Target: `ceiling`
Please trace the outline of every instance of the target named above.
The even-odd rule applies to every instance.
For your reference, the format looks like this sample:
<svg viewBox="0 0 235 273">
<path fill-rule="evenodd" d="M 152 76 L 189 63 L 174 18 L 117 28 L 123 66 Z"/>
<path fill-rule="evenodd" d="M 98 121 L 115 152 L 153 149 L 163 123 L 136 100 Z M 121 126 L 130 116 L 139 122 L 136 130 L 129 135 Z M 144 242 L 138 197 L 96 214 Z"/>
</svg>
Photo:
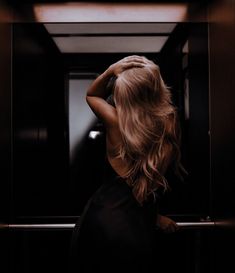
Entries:
<svg viewBox="0 0 235 273">
<path fill-rule="evenodd" d="M 136 52 L 143 53 L 155 53 L 160 52 L 162 48 L 171 34 L 177 23 L 71 23 L 59 23 L 45 24 L 44 25 L 59 49 L 63 53 L 132 53 Z"/>
</svg>

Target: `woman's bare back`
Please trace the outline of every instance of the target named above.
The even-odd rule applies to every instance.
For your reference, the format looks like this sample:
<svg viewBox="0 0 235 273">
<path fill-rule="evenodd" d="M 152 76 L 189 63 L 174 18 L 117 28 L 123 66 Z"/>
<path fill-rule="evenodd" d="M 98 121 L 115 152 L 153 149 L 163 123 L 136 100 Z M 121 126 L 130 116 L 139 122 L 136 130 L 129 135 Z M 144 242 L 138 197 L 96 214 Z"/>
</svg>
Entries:
<svg viewBox="0 0 235 273">
<path fill-rule="evenodd" d="M 110 127 L 106 127 L 106 152 L 107 158 L 110 164 L 113 168 L 116 173 L 120 176 L 123 177 L 125 172 L 127 171 L 127 164 L 122 159 L 116 158 L 115 157 L 116 153 L 117 155 L 118 147 L 121 145 L 122 141 L 120 130 L 118 125 L 118 121 Z"/>
</svg>

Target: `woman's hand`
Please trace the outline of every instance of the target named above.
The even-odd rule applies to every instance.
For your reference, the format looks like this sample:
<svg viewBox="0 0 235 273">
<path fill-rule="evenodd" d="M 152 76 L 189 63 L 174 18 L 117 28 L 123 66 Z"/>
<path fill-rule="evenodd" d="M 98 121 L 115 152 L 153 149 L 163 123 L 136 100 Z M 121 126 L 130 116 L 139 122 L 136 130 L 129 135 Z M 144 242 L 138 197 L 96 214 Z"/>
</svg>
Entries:
<svg viewBox="0 0 235 273">
<path fill-rule="evenodd" d="M 179 230 L 179 226 L 171 219 L 170 218 L 159 214 L 157 218 L 157 220 L 156 224 L 163 232 L 168 233 L 172 233 L 178 230 Z"/>
<path fill-rule="evenodd" d="M 107 69 L 108 73 L 112 74 L 113 75 L 117 76 L 124 71 L 124 70 L 129 69 L 133 67 L 144 67 L 147 63 L 146 59 L 147 58 L 136 55 L 132 55 L 124 58 L 117 62 L 113 64 Z"/>
</svg>

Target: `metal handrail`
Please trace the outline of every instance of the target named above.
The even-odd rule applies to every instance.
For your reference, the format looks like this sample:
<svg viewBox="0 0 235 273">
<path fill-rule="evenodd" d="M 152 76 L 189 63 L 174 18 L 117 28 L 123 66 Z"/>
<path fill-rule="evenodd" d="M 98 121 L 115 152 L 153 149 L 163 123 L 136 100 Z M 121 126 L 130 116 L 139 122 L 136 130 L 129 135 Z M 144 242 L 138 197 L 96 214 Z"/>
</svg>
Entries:
<svg viewBox="0 0 235 273">
<path fill-rule="evenodd" d="M 74 228 L 76 224 L 71 224 L 65 223 L 67 224 L 0 224 L 0 229 L 17 230 L 70 230 Z M 208 228 L 227 227 L 235 227 L 235 223 L 228 221 L 204 221 L 200 222 L 176 222 L 179 227 L 184 230 L 187 229 L 194 229 L 199 230 Z"/>
</svg>

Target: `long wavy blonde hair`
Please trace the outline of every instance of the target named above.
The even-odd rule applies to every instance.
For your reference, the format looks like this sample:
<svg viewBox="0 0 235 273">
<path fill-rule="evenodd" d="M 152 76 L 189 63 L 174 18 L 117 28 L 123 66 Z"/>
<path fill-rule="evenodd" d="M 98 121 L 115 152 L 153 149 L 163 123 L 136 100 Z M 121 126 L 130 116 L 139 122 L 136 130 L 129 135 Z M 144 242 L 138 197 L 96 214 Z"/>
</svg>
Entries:
<svg viewBox="0 0 235 273">
<path fill-rule="evenodd" d="M 116 156 L 127 162 L 128 170 L 124 176 L 126 181 L 132 188 L 133 193 L 138 202 L 141 204 L 148 198 L 148 195 L 161 188 L 164 192 L 170 188 L 168 182 L 164 175 L 170 163 L 174 162 L 176 172 L 180 175 L 180 169 L 184 170 L 180 162 L 180 151 L 179 147 L 180 137 L 180 133 L 177 118 L 177 112 L 175 107 L 173 106 L 169 89 L 165 84 L 161 76 L 159 66 L 153 66 L 135 67 L 124 71 L 117 77 L 113 87 L 113 98 L 117 112 L 120 130 L 122 138 L 122 143 L 119 147 Z"/>
</svg>

